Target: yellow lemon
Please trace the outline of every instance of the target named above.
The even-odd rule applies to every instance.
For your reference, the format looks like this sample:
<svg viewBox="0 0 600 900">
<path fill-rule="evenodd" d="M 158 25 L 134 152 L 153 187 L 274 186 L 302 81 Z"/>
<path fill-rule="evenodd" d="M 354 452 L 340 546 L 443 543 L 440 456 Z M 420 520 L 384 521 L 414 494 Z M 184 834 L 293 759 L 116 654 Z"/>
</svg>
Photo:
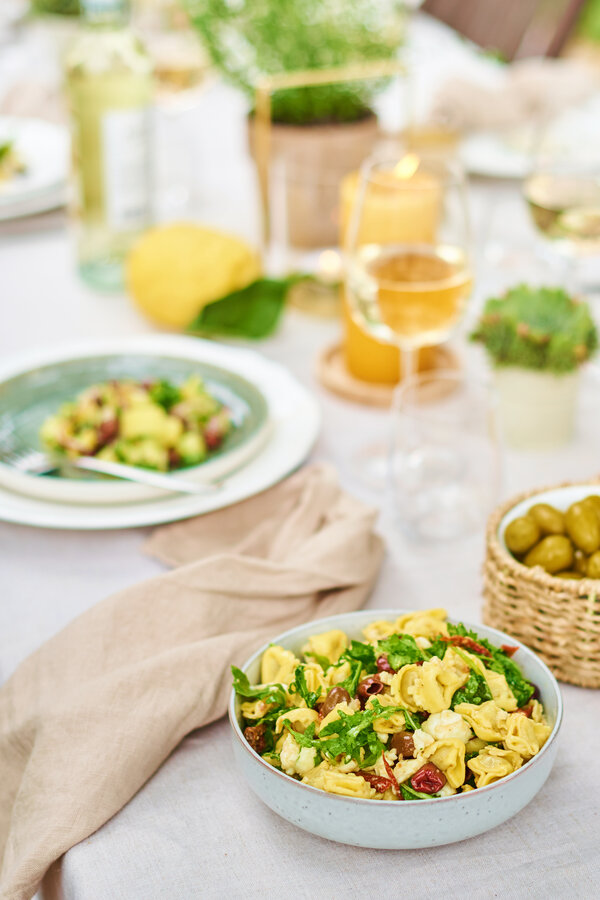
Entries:
<svg viewBox="0 0 600 900">
<path fill-rule="evenodd" d="M 260 259 L 251 248 L 237 237 L 188 223 L 179 223 L 150 229 L 134 244 L 127 261 L 127 287 L 134 301 L 145 314 L 159 324 L 173 328 L 186 328 L 205 305 L 245 286 L 261 275 Z"/>
</svg>

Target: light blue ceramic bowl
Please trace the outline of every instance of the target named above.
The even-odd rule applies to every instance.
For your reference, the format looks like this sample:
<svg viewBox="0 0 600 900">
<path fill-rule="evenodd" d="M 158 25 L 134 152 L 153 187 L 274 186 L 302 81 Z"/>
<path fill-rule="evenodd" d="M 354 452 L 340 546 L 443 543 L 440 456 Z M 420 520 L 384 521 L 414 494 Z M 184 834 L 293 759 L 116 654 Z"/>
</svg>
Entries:
<svg viewBox="0 0 600 900">
<path fill-rule="evenodd" d="M 378 849 L 416 849 L 447 844 L 473 837 L 499 825 L 523 809 L 539 791 L 550 774 L 557 748 L 556 738 L 562 721 L 562 701 L 557 681 L 543 662 L 522 644 L 501 632 L 483 625 L 464 623 L 497 646 L 506 643 L 519 648 L 513 657 L 528 679 L 538 686 L 549 723 L 553 725 L 552 733 L 541 751 L 514 773 L 491 785 L 474 791 L 437 799 L 399 802 L 349 798 L 327 793 L 297 781 L 266 763 L 246 742 L 241 727 L 240 701 L 232 691 L 229 714 L 233 732 L 234 755 L 252 790 L 275 812 L 292 823 L 316 835 L 345 844 Z M 297 653 L 311 635 L 332 629 L 341 629 L 352 638 L 362 639 L 362 627 L 378 619 L 394 620 L 409 610 L 371 610 L 339 615 L 311 622 L 274 637 L 272 641 Z M 267 644 L 250 658 L 242 668 L 252 683 L 259 681 L 260 660 Z"/>
</svg>

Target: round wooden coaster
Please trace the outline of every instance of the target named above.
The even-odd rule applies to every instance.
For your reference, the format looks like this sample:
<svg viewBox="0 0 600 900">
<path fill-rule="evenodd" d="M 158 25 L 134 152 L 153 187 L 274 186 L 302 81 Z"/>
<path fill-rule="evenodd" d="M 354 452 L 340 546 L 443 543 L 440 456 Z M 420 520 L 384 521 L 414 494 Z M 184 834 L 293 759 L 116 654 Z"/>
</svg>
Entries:
<svg viewBox="0 0 600 900">
<path fill-rule="evenodd" d="M 327 347 L 319 356 L 316 365 L 316 376 L 324 387 L 348 400 L 367 405 L 382 407 L 389 407 L 392 401 L 395 385 L 364 382 L 351 375 L 346 368 L 342 343 Z M 441 369 L 459 370 L 460 364 L 455 353 L 446 346 L 430 348 L 427 358 L 427 365 L 420 367 L 420 372 Z"/>
</svg>

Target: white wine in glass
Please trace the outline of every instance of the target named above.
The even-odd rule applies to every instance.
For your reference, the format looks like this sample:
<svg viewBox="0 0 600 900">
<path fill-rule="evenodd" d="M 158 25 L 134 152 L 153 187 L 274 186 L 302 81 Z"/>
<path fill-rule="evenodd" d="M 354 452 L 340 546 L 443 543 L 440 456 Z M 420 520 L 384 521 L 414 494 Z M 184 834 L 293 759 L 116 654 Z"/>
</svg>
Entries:
<svg viewBox="0 0 600 900">
<path fill-rule="evenodd" d="M 363 170 L 347 237 L 347 272 L 346 287 L 352 314 L 359 325 L 376 339 L 397 345 L 401 351 L 403 378 L 415 372 L 415 353 L 420 347 L 439 344 L 447 339 L 460 320 L 472 288 L 472 280 L 468 252 L 468 224 L 464 178 L 455 165 L 445 160 L 420 158 L 411 154 L 401 160 L 367 162 Z"/>
<path fill-rule="evenodd" d="M 379 245 L 371 244 L 360 248 L 350 263 L 348 277 L 348 290 L 352 296 L 352 304 L 363 325 L 377 339 L 390 343 L 400 343 L 403 349 L 418 349 L 425 345 L 436 345 L 446 340 L 460 318 L 471 289 L 471 276 L 465 251 L 460 247 L 449 245 L 427 245 L 413 244 Z"/>
<path fill-rule="evenodd" d="M 583 168 L 566 171 L 564 165 L 554 171 L 541 169 L 535 172 L 525 181 L 523 191 L 535 226 L 544 237 L 554 242 L 558 251 L 570 257 L 600 255 L 600 169 L 597 173 L 587 172 Z"/>
</svg>

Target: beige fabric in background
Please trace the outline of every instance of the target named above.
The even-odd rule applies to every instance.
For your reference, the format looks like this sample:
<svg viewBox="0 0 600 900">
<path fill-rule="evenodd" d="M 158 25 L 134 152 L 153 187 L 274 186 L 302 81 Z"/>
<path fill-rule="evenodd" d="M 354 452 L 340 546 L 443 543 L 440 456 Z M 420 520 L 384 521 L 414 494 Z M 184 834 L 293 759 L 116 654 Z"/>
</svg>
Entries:
<svg viewBox="0 0 600 900">
<path fill-rule="evenodd" d="M 29 900 L 50 864 L 74 844 L 90 835 L 127 803 L 186 734 L 224 714 L 231 683 L 229 669 L 278 632 L 310 619 L 361 607 L 375 582 L 383 556 L 382 540 L 373 532 L 375 512 L 342 492 L 330 466 L 310 466 L 263 494 L 231 508 L 157 530 L 148 543 L 148 551 L 178 568 L 102 601 L 65 628 L 26 660 L 0 691 L 0 850 L 3 854 L 0 896 L 6 900 Z"/>
</svg>

